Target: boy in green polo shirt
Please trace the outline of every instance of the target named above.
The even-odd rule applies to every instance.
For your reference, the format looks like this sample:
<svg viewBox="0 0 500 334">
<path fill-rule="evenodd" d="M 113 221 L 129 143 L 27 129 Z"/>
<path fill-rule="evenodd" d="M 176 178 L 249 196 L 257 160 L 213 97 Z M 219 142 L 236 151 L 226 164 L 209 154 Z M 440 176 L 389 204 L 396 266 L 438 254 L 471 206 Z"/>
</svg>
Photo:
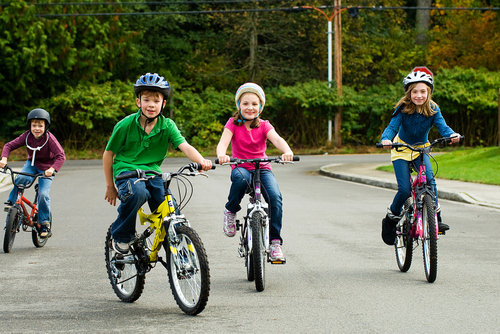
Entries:
<svg viewBox="0 0 500 334">
<path fill-rule="evenodd" d="M 148 181 L 133 183 L 137 179 L 132 178 L 114 182 L 114 177 L 124 172 L 138 170 L 154 170 L 161 172 L 160 166 L 166 157 L 169 144 L 173 145 L 174 149 L 180 149 L 189 159 L 202 165 L 204 171 L 209 170 L 212 165 L 211 161 L 203 158 L 199 152 L 192 146 L 188 144 L 173 121 L 164 117 L 162 113 L 170 88 L 168 82 L 157 74 L 147 73 L 139 78 L 134 85 L 134 91 L 137 97 L 136 101 L 139 111 L 126 117 L 116 124 L 103 155 L 103 165 L 106 183 L 105 200 L 115 207 L 117 196 L 121 202 L 118 208 L 118 217 L 112 226 L 111 233 L 114 241 L 113 245 L 116 251 L 125 254 L 129 251 L 129 243 L 136 235 L 136 212 L 147 201 L 152 212 L 164 201 L 165 195 L 163 181 L 159 178 L 154 178 Z"/>
</svg>

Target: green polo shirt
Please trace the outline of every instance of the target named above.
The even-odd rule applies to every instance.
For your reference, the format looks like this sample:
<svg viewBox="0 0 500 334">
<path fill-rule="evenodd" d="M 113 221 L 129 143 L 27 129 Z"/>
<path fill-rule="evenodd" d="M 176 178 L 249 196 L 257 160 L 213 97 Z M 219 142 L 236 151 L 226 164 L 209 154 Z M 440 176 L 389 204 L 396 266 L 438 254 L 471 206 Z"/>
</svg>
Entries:
<svg viewBox="0 0 500 334">
<path fill-rule="evenodd" d="M 169 144 L 173 145 L 174 149 L 186 141 L 173 121 L 162 116 L 158 117 L 156 125 L 148 135 L 139 123 L 140 113 L 140 109 L 136 114 L 132 114 L 126 117 L 115 125 L 113 132 L 108 142 L 106 149 L 108 151 L 112 151 L 115 155 L 113 163 L 113 173 L 114 177 L 125 171 L 132 171 L 137 169 L 161 171 L 160 167 L 167 155 Z"/>
</svg>

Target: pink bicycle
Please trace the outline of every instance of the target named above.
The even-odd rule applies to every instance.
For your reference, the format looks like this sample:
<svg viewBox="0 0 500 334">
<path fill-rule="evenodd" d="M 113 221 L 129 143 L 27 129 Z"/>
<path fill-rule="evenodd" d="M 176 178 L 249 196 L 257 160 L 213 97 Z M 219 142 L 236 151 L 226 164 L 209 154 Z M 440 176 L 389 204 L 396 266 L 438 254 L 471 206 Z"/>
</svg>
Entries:
<svg viewBox="0 0 500 334">
<path fill-rule="evenodd" d="M 402 217 L 396 226 L 397 232 L 395 247 L 396 258 L 400 271 L 404 272 L 408 271 L 411 265 L 413 249 L 417 247 L 420 241 L 422 245 L 424 268 L 427 281 L 431 283 L 435 281 L 437 276 L 437 242 L 439 234 L 445 234 L 439 232 L 435 196 L 433 187 L 427 182 L 426 169 L 424 162 L 424 155 L 428 155 L 432 158 L 430 154 L 433 147 L 438 145 L 443 148 L 447 143 L 451 143 L 451 137 L 440 138 L 435 140 L 425 147 L 415 147 L 407 144 L 399 143 L 392 143 L 392 148 L 407 148 L 418 154 L 419 166 L 414 159 L 410 165 L 410 175 L 413 171 L 418 172 L 416 176 L 411 178 L 412 187 L 411 196 L 404 204 Z M 383 147 L 382 143 L 377 143 L 375 147 Z M 462 135 L 460 139 L 462 141 L 464 137 Z"/>
</svg>

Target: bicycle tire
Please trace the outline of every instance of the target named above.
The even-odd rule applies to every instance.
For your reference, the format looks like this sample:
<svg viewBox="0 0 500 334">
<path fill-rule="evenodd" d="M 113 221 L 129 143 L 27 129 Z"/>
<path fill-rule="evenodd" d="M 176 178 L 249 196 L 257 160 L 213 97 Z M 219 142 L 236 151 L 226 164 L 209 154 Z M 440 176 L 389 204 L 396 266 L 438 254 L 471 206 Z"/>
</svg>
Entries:
<svg viewBox="0 0 500 334">
<path fill-rule="evenodd" d="M 254 274 L 256 290 L 259 291 L 263 291 L 265 288 L 265 263 L 267 258 L 266 255 L 266 250 L 264 244 L 263 232 L 262 223 L 262 218 L 261 213 L 255 212 L 252 217 L 251 225 L 252 227 L 252 254 L 251 254 L 253 262 Z"/>
<path fill-rule="evenodd" d="M 140 297 L 143 291 L 145 282 L 145 275 L 138 275 L 138 271 L 135 263 L 133 264 L 120 264 L 116 265 L 115 262 L 116 256 L 123 256 L 114 250 L 113 245 L 113 240 L 111 234 L 111 226 L 108 230 L 105 243 L 105 255 L 106 267 L 111 286 L 112 286 L 115 293 L 119 299 L 125 302 L 134 302 Z"/>
<path fill-rule="evenodd" d="M 42 247 L 47 243 L 48 239 L 49 238 L 40 238 L 38 232 L 36 228 L 33 228 L 32 231 L 32 239 L 33 243 L 37 248 L 41 248 Z M 52 232 L 52 212 L 50 215 L 50 218 L 49 227 Z"/>
<path fill-rule="evenodd" d="M 4 240 L 3 248 L 5 253 L 9 253 L 12 249 L 15 238 L 17 231 L 18 221 L 20 218 L 18 214 L 18 207 L 12 206 L 9 210 L 6 221 Z"/>
<path fill-rule="evenodd" d="M 172 293 L 177 304 L 183 312 L 189 315 L 196 315 L 203 311 L 208 301 L 210 286 L 210 279 L 209 264 L 204 246 L 199 236 L 193 228 L 183 225 L 181 225 L 175 228 L 179 242 L 176 246 L 176 255 L 168 246 L 168 241 L 166 245 L 167 270 Z M 175 262 L 175 256 L 179 256 L 179 261 L 182 265 L 178 271 Z"/>
<path fill-rule="evenodd" d="M 413 245 L 413 239 L 410 234 L 411 230 L 411 219 L 412 201 L 409 197 L 404 205 L 404 207 L 402 219 L 404 219 L 401 226 L 401 234 L 397 235 L 395 247 L 396 258 L 398 266 L 401 272 L 406 272 L 410 269 L 412 261 Z"/>
<path fill-rule="evenodd" d="M 423 239 L 422 243 L 424 267 L 426 278 L 429 283 L 433 283 L 437 276 L 437 242 L 436 225 L 434 207 L 433 201 L 430 195 L 426 194 L 423 199 L 422 218 Z"/>
<path fill-rule="evenodd" d="M 244 237 L 242 237 L 242 242 L 244 246 L 246 253 L 245 260 L 245 264 L 247 275 L 247 280 L 251 282 L 255 280 L 254 271 L 253 258 L 248 250 L 248 233 L 247 222 L 245 222 L 244 235 Z"/>
</svg>

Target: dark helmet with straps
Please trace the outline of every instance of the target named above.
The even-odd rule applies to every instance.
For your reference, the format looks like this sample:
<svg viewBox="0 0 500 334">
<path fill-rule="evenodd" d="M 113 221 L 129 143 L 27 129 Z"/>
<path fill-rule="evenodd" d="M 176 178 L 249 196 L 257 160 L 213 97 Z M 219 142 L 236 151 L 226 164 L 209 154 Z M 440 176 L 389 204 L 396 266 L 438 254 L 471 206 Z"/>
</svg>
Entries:
<svg viewBox="0 0 500 334">
<path fill-rule="evenodd" d="M 29 112 L 27 116 L 27 124 L 29 129 L 31 126 L 31 121 L 35 119 L 45 120 L 45 133 L 49 128 L 51 123 L 50 114 L 45 110 L 40 108 L 36 108 Z"/>
<path fill-rule="evenodd" d="M 134 92 L 138 98 L 140 93 L 140 92 L 145 90 L 152 91 L 156 91 L 160 92 L 163 96 L 166 101 L 169 94 L 170 88 L 168 81 L 165 80 L 164 77 L 160 76 L 156 73 L 152 74 L 151 73 L 147 73 L 141 76 L 136 82 L 133 86 L 134 86 Z"/>
</svg>

